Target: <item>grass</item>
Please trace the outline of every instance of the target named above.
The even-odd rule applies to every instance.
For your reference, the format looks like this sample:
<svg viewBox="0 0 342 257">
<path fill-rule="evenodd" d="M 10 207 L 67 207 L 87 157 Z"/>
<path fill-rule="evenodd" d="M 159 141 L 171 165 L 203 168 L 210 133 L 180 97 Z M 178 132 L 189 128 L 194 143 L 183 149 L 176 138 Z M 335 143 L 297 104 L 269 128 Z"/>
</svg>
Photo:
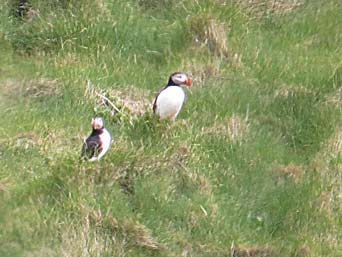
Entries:
<svg viewBox="0 0 342 257">
<path fill-rule="evenodd" d="M 0 256 L 341 256 L 342 249 L 339 243 L 341 236 L 341 131 L 340 91 L 341 81 L 341 4 L 338 0 L 318 1 L 298 1 L 299 5 L 277 1 L 272 5 L 266 1 L 194 1 L 108 1 L 58 1 L 54 4 L 32 0 L 28 14 L 23 18 L 13 16 L 13 6 L 8 0 L 0 4 L 0 54 L 2 62 L 0 69 L 0 111 L 2 119 L 0 153 Z M 142 115 L 135 115 L 132 110 L 119 106 L 126 115 L 113 116 L 94 96 L 86 92 L 88 79 L 100 91 L 115 101 L 129 101 L 135 106 L 144 106 L 167 81 L 169 74 L 181 69 L 191 76 L 194 85 L 187 92 L 187 100 L 176 123 L 161 123 L 148 111 Z M 113 146 L 100 163 L 79 162 L 82 141 L 90 131 L 90 119 L 100 113 L 113 137 Z"/>
</svg>

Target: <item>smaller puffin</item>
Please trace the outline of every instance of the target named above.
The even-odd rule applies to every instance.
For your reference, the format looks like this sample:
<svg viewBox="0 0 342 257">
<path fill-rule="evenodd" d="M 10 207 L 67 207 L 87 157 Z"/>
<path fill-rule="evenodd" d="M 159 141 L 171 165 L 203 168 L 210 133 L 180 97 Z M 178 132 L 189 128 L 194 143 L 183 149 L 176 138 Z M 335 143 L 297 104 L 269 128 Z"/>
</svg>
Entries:
<svg viewBox="0 0 342 257">
<path fill-rule="evenodd" d="M 185 99 L 185 93 L 181 86 L 182 85 L 190 86 L 191 83 L 187 75 L 181 72 L 176 72 L 170 75 L 168 83 L 156 96 L 153 103 L 153 112 L 157 114 L 161 120 L 170 120 L 175 121 L 175 120 L 181 109 Z"/>
<path fill-rule="evenodd" d="M 110 148 L 111 142 L 111 136 L 107 129 L 104 128 L 104 123 L 102 118 L 100 117 L 94 117 L 91 122 L 92 128 L 92 132 L 89 137 L 85 140 L 82 149 L 81 158 L 84 159 L 89 159 L 89 161 L 93 161 L 100 160 L 108 150 Z"/>
</svg>

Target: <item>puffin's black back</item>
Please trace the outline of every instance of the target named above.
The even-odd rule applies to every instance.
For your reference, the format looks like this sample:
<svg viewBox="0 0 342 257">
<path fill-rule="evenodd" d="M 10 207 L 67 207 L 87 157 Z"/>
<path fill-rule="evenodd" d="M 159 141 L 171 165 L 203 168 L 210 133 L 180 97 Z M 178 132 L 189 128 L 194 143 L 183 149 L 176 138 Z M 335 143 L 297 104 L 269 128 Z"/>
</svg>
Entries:
<svg viewBox="0 0 342 257">
<path fill-rule="evenodd" d="M 83 145 L 81 153 L 81 157 L 82 159 L 87 158 L 92 158 L 98 151 L 100 147 L 100 139 L 99 135 L 103 132 L 102 129 L 94 130 L 94 128 L 91 134 L 86 140 Z"/>
<path fill-rule="evenodd" d="M 179 73 L 180 72 L 176 72 L 172 74 L 171 74 L 168 81 L 167 85 L 158 92 L 154 100 L 153 105 L 153 111 L 155 114 L 157 106 L 156 104 L 157 100 L 157 99 L 161 92 L 165 89 L 170 86 L 181 86 L 173 82 L 172 77 L 173 76 Z"/>
</svg>

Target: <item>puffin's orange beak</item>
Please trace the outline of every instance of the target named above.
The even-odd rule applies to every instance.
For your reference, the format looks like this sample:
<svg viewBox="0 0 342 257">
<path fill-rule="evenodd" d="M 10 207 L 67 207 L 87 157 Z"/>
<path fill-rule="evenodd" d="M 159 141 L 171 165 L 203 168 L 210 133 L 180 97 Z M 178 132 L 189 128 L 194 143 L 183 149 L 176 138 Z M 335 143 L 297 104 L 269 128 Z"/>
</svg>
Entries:
<svg viewBox="0 0 342 257">
<path fill-rule="evenodd" d="M 185 83 L 187 87 L 188 86 L 191 86 L 191 82 L 190 79 L 187 79 Z"/>
</svg>

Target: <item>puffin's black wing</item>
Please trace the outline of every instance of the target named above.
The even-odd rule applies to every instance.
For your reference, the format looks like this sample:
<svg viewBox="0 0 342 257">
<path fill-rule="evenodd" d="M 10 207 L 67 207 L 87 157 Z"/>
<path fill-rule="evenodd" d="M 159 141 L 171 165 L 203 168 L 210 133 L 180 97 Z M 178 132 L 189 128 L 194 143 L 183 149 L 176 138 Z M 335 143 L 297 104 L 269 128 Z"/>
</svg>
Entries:
<svg viewBox="0 0 342 257">
<path fill-rule="evenodd" d="M 92 158 L 96 153 L 99 147 L 99 141 L 94 137 L 89 137 L 84 143 L 82 148 L 81 157 L 82 159 L 87 158 Z"/>
<path fill-rule="evenodd" d="M 157 105 L 156 101 L 157 103 L 157 99 L 160 93 L 160 91 L 156 96 L 153 103 L 153 113 L 157 112 L 156 111 Z"/>
</svg>

